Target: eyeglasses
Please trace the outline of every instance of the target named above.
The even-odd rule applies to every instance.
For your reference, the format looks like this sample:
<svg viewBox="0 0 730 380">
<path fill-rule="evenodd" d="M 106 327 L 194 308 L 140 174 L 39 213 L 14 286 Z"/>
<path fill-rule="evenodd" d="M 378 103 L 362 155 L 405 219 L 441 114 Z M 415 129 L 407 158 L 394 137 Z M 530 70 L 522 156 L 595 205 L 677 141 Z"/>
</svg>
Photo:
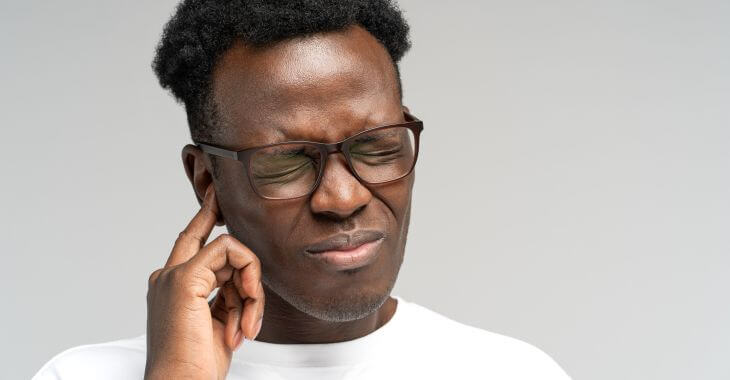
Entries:
<svg viewBox="0 0 730 380">
<path fill-rule="evenodd" d="M 307 141 L 291 141 L 233 151 L 202 143 L 195 144 L 206 153 L 240 161 L 246 169 L 250 183 L 255 193 L 266 199 L 278 200 L 300 198 L 313 193 L 320 183 L 329 154 L 343 153 L 350 170 L 359 181 L 366 184 L 383 184 L 399 180 L 412 172 L 418 155 L 419 137 L 423 129 L 423 122 L 404 110 L 406 122 L 392 125 L 379 126 L 361 132 L 335 143 L 326 143 Z"/>
</svg>

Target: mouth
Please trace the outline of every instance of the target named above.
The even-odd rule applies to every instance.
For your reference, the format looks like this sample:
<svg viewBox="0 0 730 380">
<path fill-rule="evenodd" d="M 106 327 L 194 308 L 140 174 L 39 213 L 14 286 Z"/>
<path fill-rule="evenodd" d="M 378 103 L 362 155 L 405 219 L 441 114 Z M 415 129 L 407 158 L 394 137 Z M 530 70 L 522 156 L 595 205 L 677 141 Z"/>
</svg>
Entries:
<svg viewBox="0 0 730 380">
<path fill-rule="evenodd" d="M 339 234 L 317 243 L 310 246 L 305 249 L 305 255 L 320 262 L 331 269 L 341 271 L 359 268 L 367 265 L 373 262 L 377 257 L 380 247 L 385 236 L 381 231 L 361 230 L 351 234 Z"/>
</svg>

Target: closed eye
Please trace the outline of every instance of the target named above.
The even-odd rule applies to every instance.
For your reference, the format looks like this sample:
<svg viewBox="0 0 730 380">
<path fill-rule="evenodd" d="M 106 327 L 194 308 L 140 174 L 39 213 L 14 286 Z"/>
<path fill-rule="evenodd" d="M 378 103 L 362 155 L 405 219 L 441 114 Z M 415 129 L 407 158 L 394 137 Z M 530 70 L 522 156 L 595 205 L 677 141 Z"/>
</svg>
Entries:
<svg viewBox="0 0 730 380">
<path fill-rule="evenodd" d="M 301 164 L 297 166 L 290 168 L 286 170 L 272 173 L 256 173 L 255 176 L 258 179 L 280 179 L 289 175 L 295 173 L 306 166 L 309 166 L 311 163 L 311 161 L 306 161 Z"/>
</svg>

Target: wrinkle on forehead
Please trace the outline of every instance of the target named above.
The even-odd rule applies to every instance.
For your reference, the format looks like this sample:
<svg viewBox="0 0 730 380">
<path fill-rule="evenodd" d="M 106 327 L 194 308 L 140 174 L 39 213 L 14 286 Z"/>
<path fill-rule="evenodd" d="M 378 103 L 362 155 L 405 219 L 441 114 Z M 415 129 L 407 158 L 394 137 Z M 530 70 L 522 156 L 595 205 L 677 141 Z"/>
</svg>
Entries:
<svg viewBox="0 0 730 380">
<path fill-rule="evenodd" d="M 362 129 L 367 125 L 382 124 L 387 117 L 384 113 L 392 115 L 400 104 L 395 70 L 387 50 L 369 33 L 360 27 L 352 27 L 345 30 L 289 39 L 267 47 L 249 47 L 238 41 L 222 56 L 213 74 L 213 93 L 220 116 L 229 131 L 223 133 L 232 144 L 259 145 L 285 139 L 332 140 L 348 134 L 350 128 Z M 346 130 L 333 129 L 333 125 L 345 125 Z"/>
</svg>

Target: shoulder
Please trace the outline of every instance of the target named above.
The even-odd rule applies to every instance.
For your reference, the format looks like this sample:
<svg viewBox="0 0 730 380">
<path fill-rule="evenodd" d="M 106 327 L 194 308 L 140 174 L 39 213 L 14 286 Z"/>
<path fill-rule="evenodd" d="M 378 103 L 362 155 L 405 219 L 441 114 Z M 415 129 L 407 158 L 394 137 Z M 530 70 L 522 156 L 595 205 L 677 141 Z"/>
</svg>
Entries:
<svg viewBox="0 0 730 380">
<path fill-rule="evenodd" d="M 449 358 L 469 367 L 470 374 L 475 371 L 503 378 L 566 380 L 570 378 L 560 366 L 549 355 L 539 348 L 522 340 L 461 323 L 423 306 L 396 297 L 403 305 L 403 325 L 408 327 L 410 338 L 421 347 L 437 347 L 436 352 L 440 359 Z"/>
<path fill-rule="evenodd" d="M 143 378 L 146 354 L 146 347 L 145 334 L 132 338 L 119 340 L 103 343 L 78 346 L 65 350 L 51 358 L 34 376 L 32 380 L 93 379 L 118 379 Z"/>
</svg>

